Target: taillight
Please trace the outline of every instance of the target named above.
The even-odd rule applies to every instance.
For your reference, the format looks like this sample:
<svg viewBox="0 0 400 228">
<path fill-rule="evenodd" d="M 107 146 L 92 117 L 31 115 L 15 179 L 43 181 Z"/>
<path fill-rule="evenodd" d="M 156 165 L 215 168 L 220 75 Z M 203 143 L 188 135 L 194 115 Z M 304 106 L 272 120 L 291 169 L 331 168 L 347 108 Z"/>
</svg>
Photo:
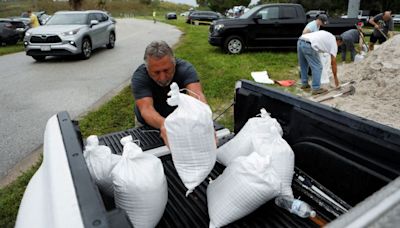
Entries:
<svg viewBox="0 0 400 228">
<path fill-rule="evenodd" d="M 12 24 L 8 23 L 7 24 L 6 22 L 5 27 L 8 28 L 12 29 L 13 28 Z"/>
</svg>

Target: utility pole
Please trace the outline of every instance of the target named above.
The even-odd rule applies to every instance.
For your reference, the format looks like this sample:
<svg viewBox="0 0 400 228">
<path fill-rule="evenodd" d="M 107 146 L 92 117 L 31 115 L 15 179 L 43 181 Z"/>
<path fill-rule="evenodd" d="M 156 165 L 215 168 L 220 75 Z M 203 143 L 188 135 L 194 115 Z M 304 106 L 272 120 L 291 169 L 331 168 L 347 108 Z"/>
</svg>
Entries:
<svg viewBox="0 0 400 228">
<path fill-rule="evenodd" d="M 348 7 L 348 9 L 347 14 L 348 18 L 357 18 L 358 16 L 358 15 L 360 8 L 360 0 L 349 0 Z"/>
</svg>

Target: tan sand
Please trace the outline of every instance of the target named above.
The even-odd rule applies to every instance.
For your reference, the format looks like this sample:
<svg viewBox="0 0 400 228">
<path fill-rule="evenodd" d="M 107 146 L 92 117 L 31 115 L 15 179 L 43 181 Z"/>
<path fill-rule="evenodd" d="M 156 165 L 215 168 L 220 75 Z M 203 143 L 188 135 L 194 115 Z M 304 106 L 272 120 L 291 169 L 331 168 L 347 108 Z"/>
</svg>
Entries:
<svg viewBox="0 0 400 228">
<path fill-rule="evenodd" d="M 341 97 L 336 98 L 326 103 L 326 104 L 345 111 L 385 125 L 400 129 L 400 35 L 396 35 L 383 44 L 375 50 L 368 53 L 365 59 L 359 62 L 340 65 L 338 68 L 338 77 L 341 83 L 344 83 L 353 80 L 357 83 L 353 84 L 357 91 L 353 96 Z"/>
</svg>

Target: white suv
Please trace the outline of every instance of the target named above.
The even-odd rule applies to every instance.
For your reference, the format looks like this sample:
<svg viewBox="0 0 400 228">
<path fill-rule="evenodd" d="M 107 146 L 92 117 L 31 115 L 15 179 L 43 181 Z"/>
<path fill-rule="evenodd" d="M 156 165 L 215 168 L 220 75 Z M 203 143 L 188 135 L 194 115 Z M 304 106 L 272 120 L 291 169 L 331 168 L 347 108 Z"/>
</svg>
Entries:
<svg viewBox="0 0 400 228">
<path fill-rule="evenodd" d="M 36 61 L 43 61 L 46 56 L 80 55 L 81 59 L 86 59 L 90 58 L 93 49 L 106 45 L 109 48 L 114 48 L 116 36 L 115 33 L 115 24 L 112 18 L 102 11 L 92 10 L 88 11 L 59 11 L 54 14 L 45 25 L 30 29 L 25 33 L 24 43 L 26 54 L 33 57 Z"/>
</svg>

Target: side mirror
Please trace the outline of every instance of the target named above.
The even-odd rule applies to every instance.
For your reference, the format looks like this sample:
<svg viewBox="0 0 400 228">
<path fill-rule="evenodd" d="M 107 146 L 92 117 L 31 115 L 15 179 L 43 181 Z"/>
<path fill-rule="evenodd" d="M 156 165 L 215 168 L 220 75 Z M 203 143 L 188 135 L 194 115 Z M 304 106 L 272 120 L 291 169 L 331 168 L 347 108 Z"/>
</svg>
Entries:
<svg viewBox="0 0 400 228">
<path fill-rule="evenodd" d="M 261 19 L 262 19 L 262 15 L 260 14 L 258 14 L 252 19 L 256 22 Z"/>
<path fill-rule="evenodd" d="M 92 26 L 99 24 L 99 21 L 97 20 L 91 20 L 90 23 L 90 27 L 94 27 Z"/>
</svg>

